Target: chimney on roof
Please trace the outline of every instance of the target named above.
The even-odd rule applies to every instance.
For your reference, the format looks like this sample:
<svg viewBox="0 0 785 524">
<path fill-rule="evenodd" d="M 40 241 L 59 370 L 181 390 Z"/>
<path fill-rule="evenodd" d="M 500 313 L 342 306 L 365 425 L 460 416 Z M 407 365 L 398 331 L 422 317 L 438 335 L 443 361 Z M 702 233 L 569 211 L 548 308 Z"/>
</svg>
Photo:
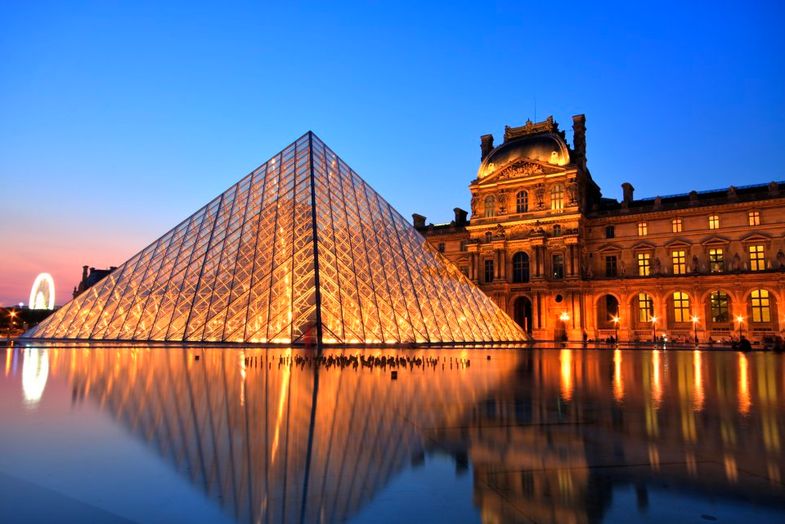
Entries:
<svg viewBox="0 0 785 524">
<path fill-rule="evenodd" d="M 622 183 L 623 195 L 623 204 L 626 206 L 633 202 L 633 198 L 634 188 L 629 182 Z"/>
<path fill-rule="evenodd" d="M 576 156 L 575 163 L 585 169 L 586 167 L 586 116 L 583 114 L 573 116 L 573 129 L 574 133 L 573 138 L 573 148 Z"/>
<path fill-rule="evenodd" d="M 481 135 L 481 150 L 482 152 L 481 157 L 481 161 L 485 159 L 488 155 L 494 148 L 493 141 L 494 143 L 494 139 L 492 134 Z"/>
<path fill-rule="evenodd" d="M 425 222 L 427 217 L 414 213 L 413 215 L 412 213 L 413 224 L 415 228 L 416 229 L 420 230 L 425 228 Z"/>
<path fill-rule="evenodd" d="M 454 217 L 455 226 L 461 227 L 466 225 L 468 212 L 460 208 L 456 207 L 453 211 L 454 211 Z"/>
</svg>

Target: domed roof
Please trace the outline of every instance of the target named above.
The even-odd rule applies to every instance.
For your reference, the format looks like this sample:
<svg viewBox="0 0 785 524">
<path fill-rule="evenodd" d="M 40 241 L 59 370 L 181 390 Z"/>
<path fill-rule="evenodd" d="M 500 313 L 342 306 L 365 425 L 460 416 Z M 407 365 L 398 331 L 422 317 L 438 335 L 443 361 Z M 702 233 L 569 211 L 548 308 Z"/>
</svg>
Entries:
<svg viewBox="0 0 785 524">
<path fill-rule="evenodd" d="M 569 150 L 564 140 L 557 134 L 549 132 L 523 136 L 506 141 L 491 151 L 483 161 L 478 172 L 478 178 L 483 178 L 519 160 L 527 159 L 559 166 L 570 164 Z"/>
</svg>

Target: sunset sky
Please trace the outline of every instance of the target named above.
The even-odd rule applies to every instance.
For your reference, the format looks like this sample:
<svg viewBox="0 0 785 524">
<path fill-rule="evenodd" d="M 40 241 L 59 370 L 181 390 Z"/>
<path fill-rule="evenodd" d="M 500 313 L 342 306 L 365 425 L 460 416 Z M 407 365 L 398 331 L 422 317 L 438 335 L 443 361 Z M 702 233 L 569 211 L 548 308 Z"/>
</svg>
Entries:
<svg viewBox="0 0 785 524">
<path fill-rule="evenodd" d="M 593 2 L 450 3 L 396 2 L 306 4 L 290 2 L 167 3 L 151 2 L 8 2 L 0 3 L 0 202 L 0 306 L 26 302 L 35 276 L 45 270 L 55 277 L 58 305 L 67 302 L 85 264 L 101 268 L 120 264 L 308 130 L 312 130 L 404 216 L 419 212 L 435 222 L 450 221 L 453 206 L 469 208 L 469 186 L 480 161 L 479 135 L 492 132 L 500 144 L 504 128 L 553 115 L 571 139 L 571 115 L 586 113 L 588 166 L 606 197 L 621 198 L 621 182 L 632 181 L 638 198 L 785 179 L 785 2 L 617 3 L 598 9 Z"/>
</svg>

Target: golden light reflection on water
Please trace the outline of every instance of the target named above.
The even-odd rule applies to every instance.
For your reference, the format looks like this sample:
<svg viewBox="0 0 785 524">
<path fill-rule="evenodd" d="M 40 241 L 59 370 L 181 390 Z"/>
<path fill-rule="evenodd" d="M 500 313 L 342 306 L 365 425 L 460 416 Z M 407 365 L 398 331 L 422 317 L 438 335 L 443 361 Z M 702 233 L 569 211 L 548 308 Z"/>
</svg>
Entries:
<svg viewBox="0 0 785 524">
<path fill-rule="evenodd" d="M 698 351 L 589 351 L 577 349 L 522 351 L 457 350 L 453 351 L 356 350 L 330 351 L 331 363 L 315 366 L 308 352 L 289 350 L 174 348 L 136 348 L 44 349 L 15 350 L 22 359 L 24 377 L 41 376 L 42 362 L 48 362 L 48 379 L 67 378 L 77 399 L 89 398 L 164 457 L 239 522 L 344 522 L 373 501 L 400 474 L 432 450 L 463 458 L 474 471 L 473 498 L 485 522 L 509 522 L 512 508 L 523 508 L 534 521 L 589 523 L 609 507 L 614 487 L 688 485 L 692 491 L 718 497 L 741 494 L 763 504 L 782 499 L 782 439 L 785 410 L 780 397 L 784 369 L 782 356 Z M 6 353 L 6 367 L 13 377 L 14 356 Z M 353 357 L 339 364 L 338 356 Z"/>
</svg>

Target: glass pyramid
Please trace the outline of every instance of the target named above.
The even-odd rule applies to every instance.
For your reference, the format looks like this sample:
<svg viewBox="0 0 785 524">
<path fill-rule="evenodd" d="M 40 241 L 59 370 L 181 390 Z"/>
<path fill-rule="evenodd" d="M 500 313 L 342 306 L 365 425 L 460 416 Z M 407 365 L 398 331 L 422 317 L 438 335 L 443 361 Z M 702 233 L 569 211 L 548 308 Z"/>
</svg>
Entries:
<svg viewBox="0 0 785 524">
<path fill-rule="evenodd" d="M 432 248 L 413 227 L 310 131 L 257 169 L 28 332 L 22 337 L 40 339 L 122 340 L 283 344 L 319 342 L 333 344 L 505 342 L 528 340 L 518 326 L 448 261 Z"/>
</svg>

